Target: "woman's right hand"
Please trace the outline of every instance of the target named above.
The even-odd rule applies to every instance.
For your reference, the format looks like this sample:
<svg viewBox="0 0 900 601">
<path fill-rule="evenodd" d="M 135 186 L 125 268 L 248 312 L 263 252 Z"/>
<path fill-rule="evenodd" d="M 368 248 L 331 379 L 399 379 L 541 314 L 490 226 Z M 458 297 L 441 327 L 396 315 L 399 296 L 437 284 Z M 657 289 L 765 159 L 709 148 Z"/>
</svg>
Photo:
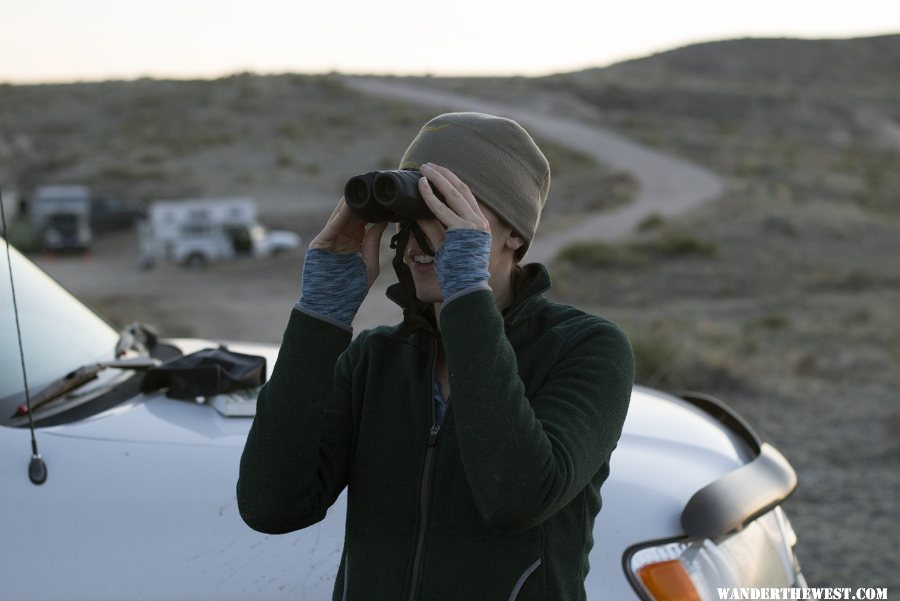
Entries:
<svg viewBox="0 0 900 601">
<path fill-rule="evenodd" d="M 368 286 L 369 288 L 380 273 L 379 256 L 380 241 L 387 224 L 386 222 L 369 225 L 353 213 L 342 196 L 321 232 L 309 244 L 309 249 L 319 249 L 341 254 L 361 253 L 367 272 Z"/>
</svg>

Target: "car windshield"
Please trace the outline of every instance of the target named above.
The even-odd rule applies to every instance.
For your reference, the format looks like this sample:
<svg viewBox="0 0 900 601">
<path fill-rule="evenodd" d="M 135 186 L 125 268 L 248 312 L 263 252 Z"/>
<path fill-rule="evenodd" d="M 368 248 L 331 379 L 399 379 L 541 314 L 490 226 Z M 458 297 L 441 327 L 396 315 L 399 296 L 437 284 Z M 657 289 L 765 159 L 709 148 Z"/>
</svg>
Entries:
<svg viewBox="0 0 900 601">
<path fill-rule="evenodd" d="M 71 235 L 77 232 L 79 223 L 78 216 L 71 214 L 57 214 L 49 217 L 47 221 L 49 226 L 58 230 L 62 233 Z"/>
<path fill-rule="evenodd" d="M 29 388 L 32 394 L 48 383 L 85 364 L 112 359 L 118 336 L 117 332 L 12 247 L 11 261 Z M 6 242 L 0 237 L 0 399 L 23 393 L 24 385 L 13 306 Z"/>
</svg>

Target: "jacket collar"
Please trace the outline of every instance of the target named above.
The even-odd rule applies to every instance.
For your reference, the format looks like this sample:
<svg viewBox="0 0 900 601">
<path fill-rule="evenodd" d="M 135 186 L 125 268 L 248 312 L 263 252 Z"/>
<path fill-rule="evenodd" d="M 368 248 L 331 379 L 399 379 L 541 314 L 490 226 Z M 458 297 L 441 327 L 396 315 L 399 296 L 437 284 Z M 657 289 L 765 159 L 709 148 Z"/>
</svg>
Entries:
<svg viewBox="0 0 900 601">
<path fill-rule="evenodd" d="M 508 326 L 525 312 L 524 308 L 529 305 L 537 297 L 550 289 L 551 283 L 549 273 L 544 265 L 540 263 L 531 263 L 523 266 L 524 274 L 515 286 L 514 296 L 512 304 L 503 311 L 504 320 Z"/>
<path fill-rule="evenodd" d="M 508 327 L 523 314 L 523 310 L 537 297 L 551 288 L 551 282 L 549 274 L 545 266 L 539 263 L 530 263 L 523 267 L 523 275 L 515 285 L 514 295 L 512 304 L 503 312 L 504 321 Z M 403 328 L 420 329 L 435 335 L 439 335 L 430 305 L 419 301 L 412 295 L 404 293 L 399 282 L 388 287 L 386 294 L 388 298 L 400 306 L 403 310 Z"/>
</svg>

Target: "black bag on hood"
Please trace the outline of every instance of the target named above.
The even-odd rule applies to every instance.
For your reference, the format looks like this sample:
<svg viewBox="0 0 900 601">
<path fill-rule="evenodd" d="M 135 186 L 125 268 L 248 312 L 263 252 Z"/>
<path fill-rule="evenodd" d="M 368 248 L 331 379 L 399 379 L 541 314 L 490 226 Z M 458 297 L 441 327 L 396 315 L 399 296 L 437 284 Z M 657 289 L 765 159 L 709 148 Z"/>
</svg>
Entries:
<svg viewBox="0 0 900 601">
<path fill-rule="evenodd" d="M 146 372 L 141 384 L 141 391 L 146 393 L 161 388 L 168 387 L 167 397 L 188 400 L 260 386 L 266 382 L 266 357 L 232 352 L 223 346 L 216 349 L 205 349 L 173 359 Z"/>
</svg>

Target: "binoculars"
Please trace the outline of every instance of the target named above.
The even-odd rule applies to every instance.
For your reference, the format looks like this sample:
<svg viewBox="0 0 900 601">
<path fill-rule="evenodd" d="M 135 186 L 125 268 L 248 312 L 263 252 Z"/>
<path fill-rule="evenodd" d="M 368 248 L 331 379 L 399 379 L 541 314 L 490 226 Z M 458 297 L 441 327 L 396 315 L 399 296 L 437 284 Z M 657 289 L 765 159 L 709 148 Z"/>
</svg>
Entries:
<svg viewBox="0 0 900 601">
<path fill-rule="evenodd" d="M 353 212 L 363 220 L 372 223 L 425 219 L 433 219 L 434 215 L 427 206 L 418 189 L 418 182 L 422 175 L 418 170 L 384 170 L 370 172 L 355 176 L 349 179 L 345 186 L 344 193 L 345 200 Z M 443 197 L 429 184 L 436 196 L 443 202 Z"/>
</svg>

